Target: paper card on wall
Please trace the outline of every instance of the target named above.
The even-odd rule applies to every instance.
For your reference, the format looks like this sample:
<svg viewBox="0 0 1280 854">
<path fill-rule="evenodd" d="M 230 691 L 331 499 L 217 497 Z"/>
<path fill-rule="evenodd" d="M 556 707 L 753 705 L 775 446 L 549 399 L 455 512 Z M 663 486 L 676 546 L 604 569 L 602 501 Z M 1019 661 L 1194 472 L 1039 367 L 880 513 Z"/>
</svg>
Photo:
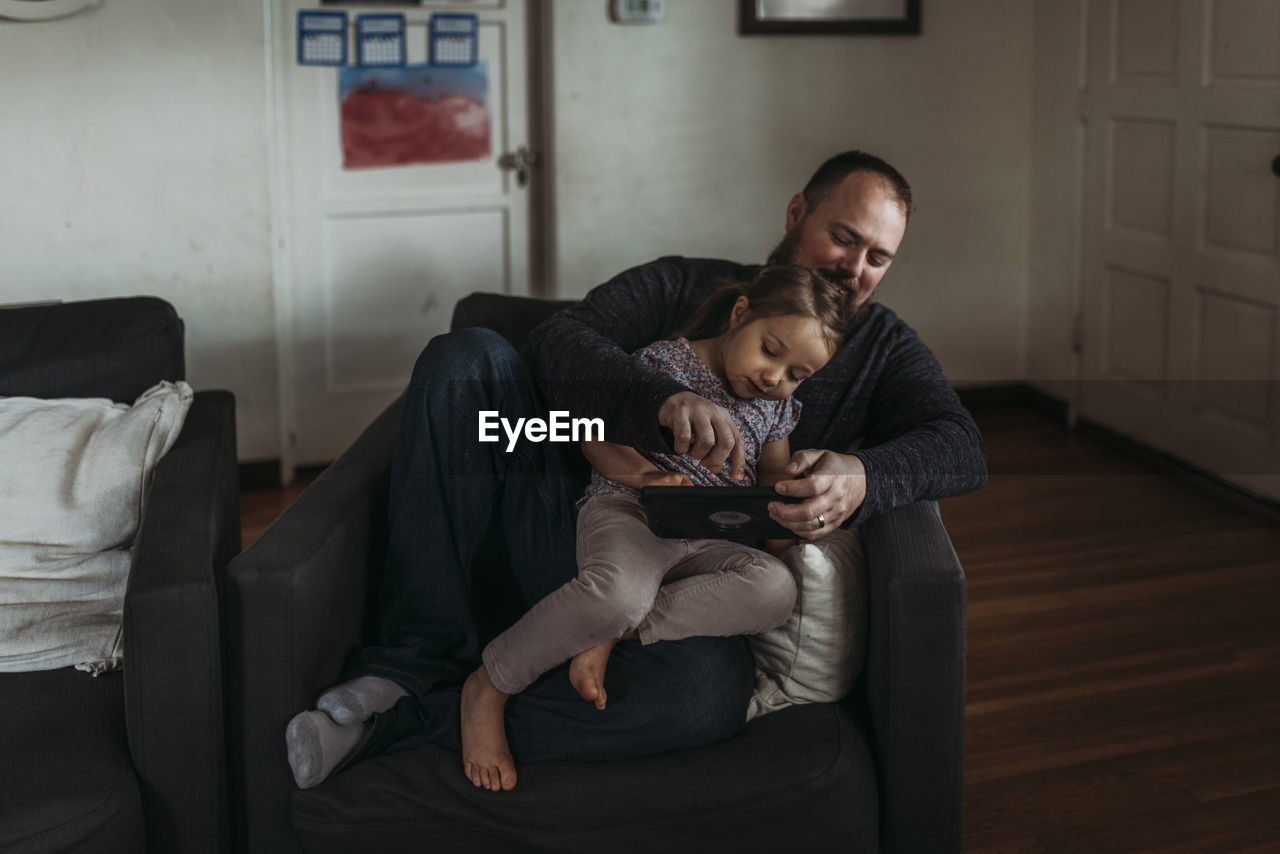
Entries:
<svg viewBox="0 0 1280 854">
<path fill-rule="evenodd" d="M 348 169 L 486 159 L 490 156 L 490 115 L 487 100 L 487 67 L 483 61 L 473 66 L 460 68 L 413 65 L 400 68 L 342 68 L 339 80 L 344 167 Z"/>
<path fill-rule="evenodd" d="M 406 20 L 404 14 L 370 14 L 356 16 L 357 64 L 364 67 L 396 67 L 405 65 L 406 47 Z"/>
<path fill-rule="evenodd" d="M 345 64 L 347 59 L 347 37 L 348 17 L 346 12 L 309 11 L 298 11 L 297 22 L 297 62 L 301 65 L 311 65 L 340 66 Z"/>
<path fill-rule="evenodd" d="M 449 14 L 439 13 L 431 16 L 429 41 L 430 57 L 432 65 L 465 66 L 474 65 L 477 61 L 479 24 L 477 14 Z"/>
</svg>

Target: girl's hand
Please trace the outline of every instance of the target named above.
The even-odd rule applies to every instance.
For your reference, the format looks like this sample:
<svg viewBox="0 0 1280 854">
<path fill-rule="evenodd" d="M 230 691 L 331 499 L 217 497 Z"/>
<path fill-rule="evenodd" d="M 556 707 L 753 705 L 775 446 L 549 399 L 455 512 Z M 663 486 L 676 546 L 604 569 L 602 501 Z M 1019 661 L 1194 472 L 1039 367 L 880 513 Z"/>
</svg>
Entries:
<svg viewBox="0 0 1280 854">
<path fill-rule="evenodd" d="M 665 400 L 659 410 L 658 417 L 659 424 L 670 429 L 673 434 L 673 449 L 676 454 L 686 455 L 701 462 L 712 471 L 722 470 L 735 480 L 742 480 L 745 476 L 745 448 L 737 429 L 727 410 L 692 392 L 685 391 L 673 395 Z"/>
<path fill-rule="evenodd" d="M 768 506 L 771 518 L 805 539 L 815 539 L 834 531 L 860 507 L 866 496 L 866 474 L 859 457 L 823 450 L 810 449 L 794 452 L 786 472 L 799 479 L 779 481 L 774 488 L 783 495 L 804 497 L 804 501 L 792 504 L 772 501 Z"/>
</svg>

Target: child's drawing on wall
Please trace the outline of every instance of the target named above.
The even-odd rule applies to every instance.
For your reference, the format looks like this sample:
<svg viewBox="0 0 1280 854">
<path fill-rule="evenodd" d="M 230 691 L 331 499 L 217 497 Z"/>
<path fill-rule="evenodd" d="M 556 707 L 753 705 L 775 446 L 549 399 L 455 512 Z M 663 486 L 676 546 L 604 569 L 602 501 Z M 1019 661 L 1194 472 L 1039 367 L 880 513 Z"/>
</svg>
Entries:
<svg viewBox="0 0 1280 854">
<path fill-rule="evenodd" d="M 490 155 L 490 117 L 487 100 L 487 69 L 482 62 L 463 68 L 416 65 L 394 68 L 343 68 L 340 77 L 341 123 L 345 169 L 487 159 Z"/>
</svg>

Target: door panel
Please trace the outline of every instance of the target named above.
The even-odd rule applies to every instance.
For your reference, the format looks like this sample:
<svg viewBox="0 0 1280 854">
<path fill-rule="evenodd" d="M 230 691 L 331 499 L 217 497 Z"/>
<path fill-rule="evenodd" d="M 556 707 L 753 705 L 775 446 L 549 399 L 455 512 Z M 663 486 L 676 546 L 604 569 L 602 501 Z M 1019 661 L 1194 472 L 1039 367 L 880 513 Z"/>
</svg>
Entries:
<svg viewBox="0 0 1280 854">
<path fill-rule="evenodd" d="M 1280 83 L 1280 52 L 1277 48 L 1277 38 L 1280 33 L 1280 5 L 1272 0 L 1213 0 L 1206 15 L 1208 33 L 1207 78 L 1213 86 L 1234 85 L 1251 85 L 1274 86 Z"/>
<path fill-rule="evenodd" d="M 1280 203 L 1280 180 L 1259 180 L 1260 175 L 1265 175 L 1272 158 L 1280 153 L 1280 132 L 1268 129 L 1205 125 L 1204 140 L 1205 158 L 1203 192 L 1206 202 L 1202 226 L 1204 243 L 1212 247 L 1240 250 L 1262 256 L 1259 260 L 1270 261 L 1277 257 L 1277 210 Z"/>
<path fill-rule="evenodd" d="M 1129 228 L 1167 239 L 1171 233 L 1173 222 L 1173 204 L 1174 160 L 1176 125 L 1172 122 L 1143 119 L 1120 119 L 1112 122 L 1110 189 L 1110 221 L 1112 228 Z"/>
<path fill-rule="evenodd" d="M 1154 84 L 1159 85 L 1176 85 L 1178 62 L 1178 18 L 1168 14 L 1169 0 L 1130 0 L 1112 7 L 1115 35 L 1111 57 L 1112 81 L 1130 85 Z"/>
</svg>

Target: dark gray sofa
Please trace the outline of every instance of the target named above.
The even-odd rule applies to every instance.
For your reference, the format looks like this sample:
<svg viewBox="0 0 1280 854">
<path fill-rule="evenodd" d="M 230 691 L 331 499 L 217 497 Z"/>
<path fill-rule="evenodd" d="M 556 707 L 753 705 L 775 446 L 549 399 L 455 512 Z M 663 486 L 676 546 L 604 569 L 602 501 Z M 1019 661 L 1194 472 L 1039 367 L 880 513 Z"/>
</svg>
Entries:
<svg viewBox="0 0 1280 854">
<path fill-rule="evenodd" d="M 231 725 L 234 804 L 249 852 L 546 852 L 883 851 L 898 854 L 960 851 L 966 589 L 963 574 L 933 501 L 905 507 L 863 526 L 869 573 L 868 661 L 854 694 L 842 703 L 795 707 L 755 720 L 730 742 L 622 762 L 526 764 L 515 791 L 498 794 L 477 790 L 461 776 L 457 754 L 433 746 L 353 765 L 313 790 L 297 791 L 284 757 L 283 734 L 287 721 L 337 680 L 347 651 L 370 638 L 384 540 L 389 470 L 400 411 L 398 402 L 381 415 L 230 568 L 230 683 L 237 714 Z M 478 293 L 459 302 L 452 325 L 492 327 L 520 346 L 530 328 L 562 304 Z M 502 588 L 502 570 L 486 558 L 477 567 L 477 587 Z"/>
<path fill-rule="evenodd" d="M 171 854 L 217 854 L 230 848 L 223 712 L 220 595 L 226 565 L 240 547 L 234 397 L 225 391 L 198 391 L 176 444 L 158 464 L 135 545 L 124 610 L 124 669 L 94 678 L 73 669 L 0 674 L 0 770 L 0 852 L 105 852 Z M 0 308 L 0 396 L 99 397 L 130 403 L 158 381 L 184 379 L 183 324 L 171 304 L 150 296 Z"/>
</svg>

